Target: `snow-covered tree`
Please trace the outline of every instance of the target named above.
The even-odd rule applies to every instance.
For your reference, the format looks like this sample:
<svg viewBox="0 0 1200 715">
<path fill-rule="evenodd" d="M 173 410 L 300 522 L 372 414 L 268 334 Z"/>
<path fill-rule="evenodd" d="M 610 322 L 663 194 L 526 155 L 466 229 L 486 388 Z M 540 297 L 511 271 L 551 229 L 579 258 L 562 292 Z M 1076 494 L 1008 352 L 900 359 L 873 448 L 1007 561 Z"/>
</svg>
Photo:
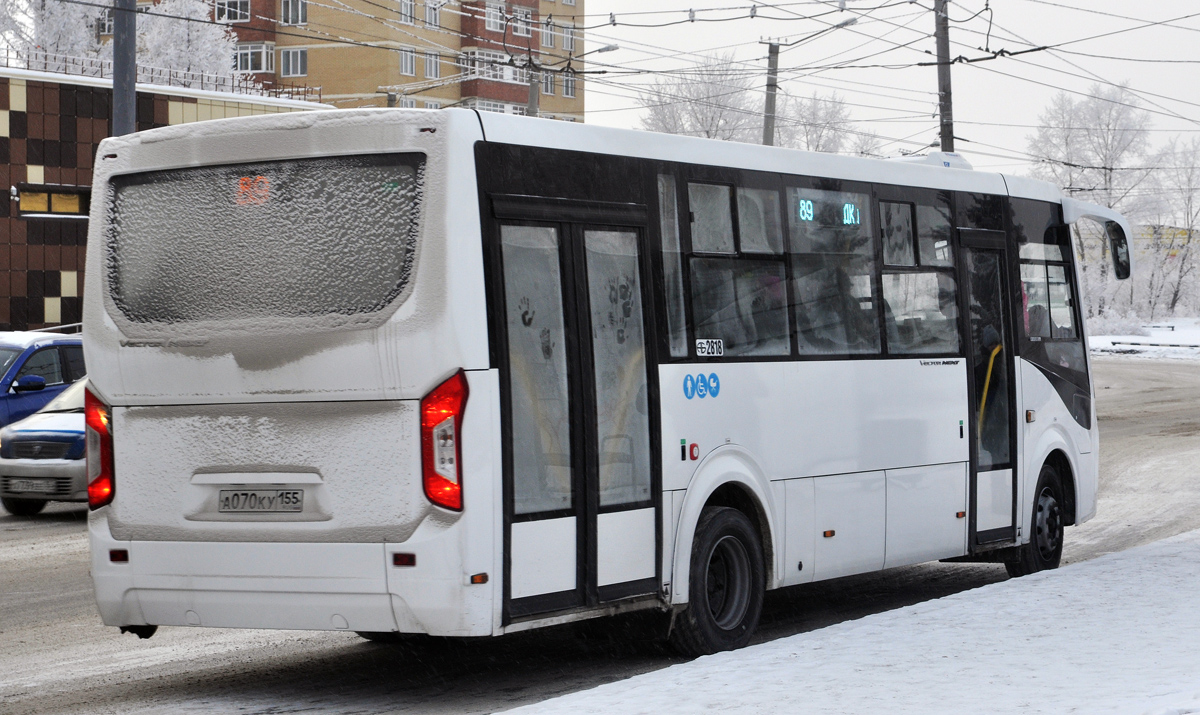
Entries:
<svg viewBox="0 0 1200 715">
<path fill-rule="evenodd" d="M 1028 140 L 1028 150 L 1038 161 L 1035 175 L 1060 185 L 1070 195 L 1115 209 L 1135 219 L 1143 217 L 1150 208 L 1137 190 L 1146 184 L 1150 174 L 1148 163 L 1150 118 L 1125 86 L 1097 85 L 1092 86 L 1087 97 L 1077 100 L 1064 92 L 1057 94 L 1039 118 L 1040 127 Z M 1102 232 L 1077 224 L 1075 231 L 1076 249 L 1083 275 L 1082 280 L 1088 317 L 1105 312 L 1112 297 L 1110 293 L 1108 243 Z"/>
<path fill-rule="evenodd" d="M 737 141 L 756 141 L 756 135 L 761 137 L 762 115 L 752 91 L 755 79 L 750 73 L 735 68 L 732 54 L 706 56 L 696 65 L 680 73 L 656 77 L 639 95 L 638 102 L 647 110 L 642 120 L 642 127 L 651 131 Z"/>
<path fill-rule="evenodd" d="M 850 112 L 843 99 L 834 93 L 822 97 L 815 90 L 810 97 L 788 97 L 783 105 L 777 130 L 779 145 L 813 151 L 836 153 L 842 150 L 849 137 L 850 127 Z"/>
<path fill-rule="evenodd" d="M 100 35 L 97 25 L 107 11 L 90 6 L 51 0 L 0 0 L 0 43 L 23 54 L 30 68 L 48 71 L 69 71 L 80 60 L 112 60 L 111 38 Z M 202 73 L 231 78 L 235 75 L 232 64 L 236 48 L 236 37 L 228 26 L 188 21 L 212 19 L 212 4 L 203 0 L 163 0 L 153 6 L 151 13 L 137 13 L 137 61 L 139 68 L 157 68 L 183 73 Z M 158 76 L 149 75 L 142 69 L 139 75 L 140 80 L 162 81 Z M 191 83 L 187 76 L 175 75 L 172 83 L 186 85 Z"/>
<path fill-rule="evenodd" d="M 67 58 L 96 58 L 99 48 L 96 26 L 103 11 L 90 6 L 46 0 L 0 0 L 0 44 L 26 55 L 31 69 L 50 71 L 62 71 L 66 69 Z"/>
<path fill-rule="evenodd" d="M 223 76 L 233 76 L 233 60 L 237 45 L 236 35 L 229 26 L 187 21 L 190 20 L 211 20 L 212 4 L 203 0 L 161 0 L 150 13 L 139 13 L 137 17 L 137 53 L 139 66 L 183 72 Z M 111 57 L 111 43 L 107 43 L 104 50 L 106 58 Z M 175 77 L 175 84 L 190 84 L 185 78 Z"/>
</svg>

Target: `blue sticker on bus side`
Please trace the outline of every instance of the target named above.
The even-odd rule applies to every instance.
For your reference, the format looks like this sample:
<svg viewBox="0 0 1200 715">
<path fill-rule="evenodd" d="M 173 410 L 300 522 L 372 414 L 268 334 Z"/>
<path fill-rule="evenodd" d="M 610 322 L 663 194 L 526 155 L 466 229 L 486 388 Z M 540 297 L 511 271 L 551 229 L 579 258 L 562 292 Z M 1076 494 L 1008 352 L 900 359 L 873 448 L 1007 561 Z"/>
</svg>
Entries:
<svg viewBox="0 0 1200 715">
<path fill-rule="evenodd" d="M 711 373 L 707 376 L 702 373 L 694 375 L 688 374 L 683 377 L 683 392 L 688 400 L 698 397 L 702 399 L 708 396 L 717 397 L 720 391 L 720 381 L 717 373 Z"/>
</svg>

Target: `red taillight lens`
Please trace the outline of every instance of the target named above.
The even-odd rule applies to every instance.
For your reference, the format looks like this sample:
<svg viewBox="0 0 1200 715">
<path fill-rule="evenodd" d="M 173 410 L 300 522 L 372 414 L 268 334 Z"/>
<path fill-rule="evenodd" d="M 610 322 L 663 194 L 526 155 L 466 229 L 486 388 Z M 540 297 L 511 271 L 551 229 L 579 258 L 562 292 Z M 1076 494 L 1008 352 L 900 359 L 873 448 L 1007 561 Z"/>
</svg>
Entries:
<svg viewBox="0 0 1200 715">
<path fill-rule="evenodd" d="M 425 494 L 435 505 L 454 510 L 462 510 L 461 463 L 461 452 L 460 437 L 462 419 L 469 392 L 465 373 L 461 370 L 428 394 L 421 402 L 421 430 L 423 481 Z"/>
<path fill-rule="evenodd" d="M 88 389 L 85 394 L 86 455 L 88 478 L 88 503 L 90 509 L 97 509 L 110 503 L 114 497 L 115 483 L 112 434 L 110 421 L 111 409 Z"/>
</svg>

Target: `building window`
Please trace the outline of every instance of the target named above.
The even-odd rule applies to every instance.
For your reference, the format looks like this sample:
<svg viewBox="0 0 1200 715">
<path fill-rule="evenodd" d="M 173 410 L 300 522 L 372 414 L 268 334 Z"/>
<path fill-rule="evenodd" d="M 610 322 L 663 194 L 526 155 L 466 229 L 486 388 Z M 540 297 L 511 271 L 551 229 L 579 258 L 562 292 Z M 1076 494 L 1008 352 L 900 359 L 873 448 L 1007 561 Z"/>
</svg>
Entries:
<svg viewBox="0 0 1200 715">
<path fill-rule="evenodd" d="M 280 23 L 284 25 L 303 25 L 307 23 L 307 0 L 282 0 Z"/>
<path fill-rule="evenodd" d="M 562 0 L 562 4 L 572 6 L 576 5 L 576 4 L 575 0 Z"/>
<path fill-rule="evenodd" d="M 97 30 L 100 35 L 113 35 L 113 10 L 110 8 L 106 8 L 101 13 L 97 21 Z"/>
<path fill-rule="evenodd" d="M 575 49 L 575 31 L 574 27 L 563 27 L 563 49 L 569 52 L 573 52 Z"/>
<path fill-rule="evenodd" d="M 215 0 L 214 16 L 216 21 L 221 22 L 246 22 L 250 20 L 250 0 Z"/>
<path fill-rule="evenodd" d="M 516 36 L 528 37 L 532 35 L 532 8 L 514 8 L 513 21 L 513 34 Z"/>
<path fill-rule="evenodd" d="M 563 96 L 567 98 L 576 98 L 576 77 L 572 74 L 563 74 Z"/>
<path fill-rule="evenodd" d="M 281 77 L 299 77 L 307 75 L 307 49 L 284 49 L 280 53 Z"/>
<path fill-rule="evenodd" d="M 555 42 L 554 38 L 555 32 L 555 27 L 552 20 L 548 18 L 544 23 L 541 33 L 541 46 L 547 48 L 551 48 L 555 47 Z"/>
<path fill-rule="evenodd" d="M 478 100 L 475 104 L 475 108 L 481 111 L 500 113 L 506 113 L 506 108 L 503 103 L 484 100 Z"/>
<path fill-rule="evenodd" d="M 400 108 L 416 108 L 416 100 L 412 98 L 406 97 L 402 97 L 397 100 L 396 106 Z"/>
<path fill-rule="evenodd" d="M 440 55 L 435 52 L 428 52 L 424 54 L 425 72 L 425 77 L 431 79 L 437 79 L 441 77 L 440 68 Z"/>
<path fill-rule="evenodd" d="M 461 61 L 464 73 L 470 78 L 477 78 L 511 83 L 528 84 L 528 68 L 513 66 L 511 57 L 505 53 L 485 50 L 471 50 L 463 54 Z"/>
<path fill-rule="evenodd" d="M 425 5 L 425 22 L 427 27 L 440 27 L 440 11 L 444 0 L 426 0 Z"/>
<path fill-rule="evenodd" d="M 547 71 L 542 74 L 542 94 L 547 95 L 555 95 L 555 74 Z"/>
<path fill-rule="evenodd" d="M 235 55 L 235 70 L 243 72 L 274 72 L 274 45 L 265 43 L 238 44 Z"/>
<path fill-rule="evenodd" d="M 441 102 L 429 101 L 424 101 L 424 108 L 434 110 L 443 108 Z"/>
<path fill-rule="evenodd" d="M 415 59 L 415 50 L 409 48 L 399 49 L 399 67 L 401 75 L 412 76 L 416 76 Z"/>
<path fill-rule="evenodd" d="M 415 24 L 416 17 L 415 12 L 415 0 L 399 0 L 399 19 L 401 23 L 408 24 Z"/>
<path fill-rule="evenodd" d="M 487 3 L 485 13 L 485 29 L 494 32 L 502 32 L 504 29 L 504 5 L 497 3 Z"/>
</svg>

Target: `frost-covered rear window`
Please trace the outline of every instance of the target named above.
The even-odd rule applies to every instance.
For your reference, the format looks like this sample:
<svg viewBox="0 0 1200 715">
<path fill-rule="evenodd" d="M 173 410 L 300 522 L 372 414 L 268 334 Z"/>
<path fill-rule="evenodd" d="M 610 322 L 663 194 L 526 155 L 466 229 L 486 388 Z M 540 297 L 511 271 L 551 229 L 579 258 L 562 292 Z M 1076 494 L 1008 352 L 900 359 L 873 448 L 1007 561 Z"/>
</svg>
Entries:
<svg viewBox="0 0 1200 715">
<path fill-rule="evenodd" d="M 108 269 L 111 299 L 127 320 L 138 324 L 251 323 L 292 318 L 365 315 L 379 311 L 404 292 L 412 271 L 421 201 L 424 157 L 416 153 L 292 160 L 182 169 L 114 177 Z"/>
</svg>

